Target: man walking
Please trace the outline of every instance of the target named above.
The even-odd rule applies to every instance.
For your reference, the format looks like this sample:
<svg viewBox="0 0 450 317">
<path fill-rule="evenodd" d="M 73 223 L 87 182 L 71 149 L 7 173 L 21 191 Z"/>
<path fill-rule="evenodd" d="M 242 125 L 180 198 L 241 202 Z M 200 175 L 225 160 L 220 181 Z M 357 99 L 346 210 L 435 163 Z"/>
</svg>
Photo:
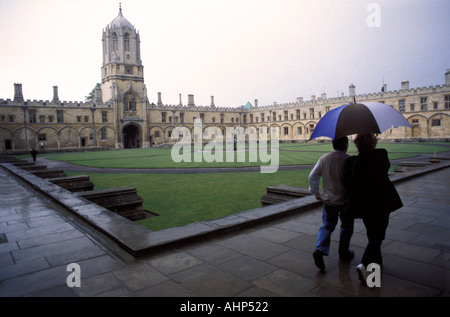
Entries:
<svg viewBox="0 0 450 317">
<path fill-rule="evenodd" d="M 354 252 L 349 249 L 350 240 L 353 233 L 354 220 L 352 215 L 345 212 L 345 202 L 347 198 L 347 191 L 344 185 L 345 164 L 349 155 L 346 154 L 348 147 L 348 137 L 343 137 L 332 142 L 334 151 L 320 157 L 309 176 L 309 189 L 315 196 L 317 200 L 323 201 L 323 224 L 320 228 L 318 234 L 316 247 L 313 256 L 315 264 L 322 271 L 326 270 L 323 257 L 329 254 L 331 235 L 335 228 L 340 217 L 341 223 L 339 245 L 339 256 L 342 261 L 350 262 L 354 257 Z M 320 182 L 322 178 L 322 190 L 320 190 Z"/>
<path fill-rule="evenodd" d="M 33 148 L 31 152 L 31 155 L 34 163 L 36 161 L 37 153 L 37 151 Z"/>
</svg>

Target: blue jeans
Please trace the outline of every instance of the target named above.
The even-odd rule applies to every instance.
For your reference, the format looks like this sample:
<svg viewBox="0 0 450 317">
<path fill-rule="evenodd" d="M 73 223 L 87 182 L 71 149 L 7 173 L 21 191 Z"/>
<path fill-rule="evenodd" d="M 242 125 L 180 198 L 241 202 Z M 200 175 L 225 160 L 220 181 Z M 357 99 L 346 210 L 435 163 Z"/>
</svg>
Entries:
<svg viewBox="0 0 450 317">
<path fill-rule="evenodd" d="M 350 213 L 345 211 L 344 206 L 331 206 L 324 204 L 322 220 L 323 220 L 323 224 L 320 228 L 318 232 L 317 242 L 316 246 L 316 250 L 322 251 L 327 256 L 329 253 L 330 245 L 330 241 L 331 235 L 335 228 L 338 222 L 338 218 L 341 218 L 341 223 L 339 243 L 339 255 L 344 256 L 348 254 L 350 241 L 353 233 L 354 223 L 353 217 Z"/>
</svg>

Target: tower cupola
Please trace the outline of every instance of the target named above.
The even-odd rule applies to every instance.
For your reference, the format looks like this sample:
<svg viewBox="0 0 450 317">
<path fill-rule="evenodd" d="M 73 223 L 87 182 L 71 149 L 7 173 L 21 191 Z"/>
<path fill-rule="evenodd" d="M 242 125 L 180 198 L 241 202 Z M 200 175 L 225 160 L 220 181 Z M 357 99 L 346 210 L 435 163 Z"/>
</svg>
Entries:
<svg viewBox="0 0 450 317">
<path fill-rule="evenodd" d="M 135 29 L 131 23 L 123 16 L 122 11 L 121 4 L 119 8 L 119 13 L 117 17 L 110 23 L 108 27 L 111 29 L 120 29 L 133 31 Z"/>
</svg>

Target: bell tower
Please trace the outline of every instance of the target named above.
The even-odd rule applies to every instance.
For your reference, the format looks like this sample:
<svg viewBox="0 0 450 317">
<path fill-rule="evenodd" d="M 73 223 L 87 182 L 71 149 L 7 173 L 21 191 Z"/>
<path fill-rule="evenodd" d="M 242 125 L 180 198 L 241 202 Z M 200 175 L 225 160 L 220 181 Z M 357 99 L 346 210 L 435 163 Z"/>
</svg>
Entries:
<svg viewBox="0 0 450 317">
<path fill-rule="evenodd" d="M 117 136 L 116 148 L 143 147 L 148 146 L 146 111 L 146 106 L 148 102 L 147 93 L 144 81 L 143 68 L 140 53 L 140 39 L 139 34 L 135 28 L 123 15 L 121 6 L 120 4 L 118 16 L 108 25 L 104 28 L 102 37 L 103 53 L 103 61 L 101 69 L 101 75 L 102 101 L 113 105 L 115 112 L 115 116 Z"/>
<path fill-rule="evenodd" d="M 101 70 L 102 76 L 102 89 L 103 103 L 119 96 L 122 90 L 127 89 L 130 82 L 138 83 L 139 88 L 143 88 L 144 82 L 143 67 L 140 55 L 140 39 L 139 34 L 131 23 L 123 16 L 121 6 L 118 15 L 103 31 L 102 41 L 103 43 L 103 62 Z"/>
</svg>

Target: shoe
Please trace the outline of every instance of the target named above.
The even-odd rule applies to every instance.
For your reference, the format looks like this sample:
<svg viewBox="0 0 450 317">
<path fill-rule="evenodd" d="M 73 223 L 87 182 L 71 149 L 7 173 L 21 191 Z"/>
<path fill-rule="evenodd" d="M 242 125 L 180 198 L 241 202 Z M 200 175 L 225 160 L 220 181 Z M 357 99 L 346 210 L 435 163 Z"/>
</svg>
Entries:
<svg viewBox="0 0 450 317">
<path fill-rule="evenodd" d="M 352 250 L 348 250 L 347 254 L 341 256 L 341 254 L 339 257 L 341 261 L 347 262 L 351 262 L 353 259 L 355 255 L 354 251 Z"/>
<path fill-rule="evenodd" d="M 358 274 L 360 281 L 365 285 L 367 285 L 367 272 L 366 268 L 363 264 L 359 264 L 356 268 L 356 270 Z"/>
<path fill-rule="evenodd" d="M 313 256 L 315 264 L 321 271 L 323 271 L 325 270 L 325 266 L 323 258 L 324 254 L 324 253 L 318 250 L 316 250 L 313 252 Z"/>
</svg>

